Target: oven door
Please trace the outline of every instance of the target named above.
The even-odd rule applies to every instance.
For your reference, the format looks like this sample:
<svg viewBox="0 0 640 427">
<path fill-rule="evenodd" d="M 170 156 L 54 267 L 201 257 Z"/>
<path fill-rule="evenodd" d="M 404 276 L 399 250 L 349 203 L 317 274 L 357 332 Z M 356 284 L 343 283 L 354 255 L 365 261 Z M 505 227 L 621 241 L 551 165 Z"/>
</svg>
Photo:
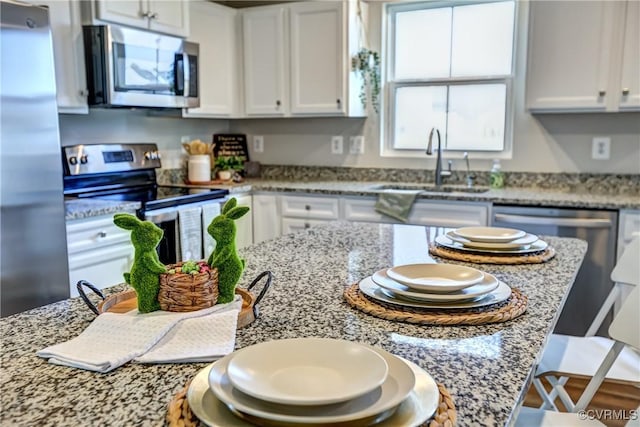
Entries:
<svg viewBox="0 0 640 427">
<path fill-rule="evenodd" d="M 157 249 L 160 261 L 164 264 L 173 264 L 180 261 L 180 244 L 178 222 L 178 208 L 167 208 L 165 209 L 154 210 L 142 212 L 143 219 L 153 223 L 163 230 L 164 236 Z"/>
</svg>

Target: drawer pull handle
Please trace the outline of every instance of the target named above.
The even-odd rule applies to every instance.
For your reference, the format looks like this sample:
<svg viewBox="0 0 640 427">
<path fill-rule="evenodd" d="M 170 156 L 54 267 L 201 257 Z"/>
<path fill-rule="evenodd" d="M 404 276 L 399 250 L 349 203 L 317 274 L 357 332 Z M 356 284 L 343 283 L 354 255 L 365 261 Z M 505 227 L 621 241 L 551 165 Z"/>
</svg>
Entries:
<svg viewBox="0 0 640 427">
<path fill-rule="evenodd" d="M 105 231 L 101 231 L 98 233 L 98 237 L 100 238 L 104 238 L 107 237 L 107 233 Z"/>
<path fill-rule="evenodd" d="M 624 96 L 628 96 L 630 92 L 630 89 L 628 88 L 623 88 L 622 93 Z"/>
<path fill-rule="evenodd" d="M 598 94 L 600 98 L 601 97 L 604 97 L 606 95 L 606 91 L 604 90 L 599 90 Z"/>
<path fill-rule="evenodd" d="M 310 224 L 308 223 L 304 223 L 304 228 L 306 229 L 310 228 Z"/>
</svg>

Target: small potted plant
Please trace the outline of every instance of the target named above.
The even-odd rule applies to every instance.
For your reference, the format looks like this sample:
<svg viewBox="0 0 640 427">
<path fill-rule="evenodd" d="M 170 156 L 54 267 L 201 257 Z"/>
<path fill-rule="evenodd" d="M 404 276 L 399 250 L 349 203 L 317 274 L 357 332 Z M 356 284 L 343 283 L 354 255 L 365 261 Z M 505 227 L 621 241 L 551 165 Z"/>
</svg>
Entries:
<svg viewBox="0 0 640 427">
<path fill-rule="evenodd" d="M 241 157 L 235 156 L 220 156 L 215 159 L 214 165 L 216 169 L 218 178 L 221 180 L 226 181 L 230 180 L 233 176 L 235 172 L 241 172 L 244 168 L 244 163 Z"/>
</svg>

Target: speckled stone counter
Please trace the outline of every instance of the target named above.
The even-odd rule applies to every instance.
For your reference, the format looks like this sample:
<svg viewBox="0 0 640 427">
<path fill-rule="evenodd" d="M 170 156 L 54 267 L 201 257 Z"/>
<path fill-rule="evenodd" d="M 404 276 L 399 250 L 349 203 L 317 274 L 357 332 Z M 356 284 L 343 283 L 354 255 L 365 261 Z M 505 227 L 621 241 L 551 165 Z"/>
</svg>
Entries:
<svg viewBox="0 0 640 427">
<path fill-rule="evenodd" d="M 312 228 L 249 247 L 241 252 L 248 265 L 240 286 L 247 286 L 251 279 L 267 268 L 274 272 L 274 282 L 260 305 L 260 316 L 252 325 L 237 332 L 236 349 L 267 340 L 315 336 L 346 339 L 375 345 L 417 363 L 448 388 L 456 402 L 459 426 L 500 426 L 512 423 L 515 410 L 526 392 L 532 369 L 554 324 L 586 251 L 586 243 L 576 238 L 546 238 L 557 251 L 557 257 L 545 264 L 514 266 L 483 265 L 478 267 L 492 273 L 512 287 L 518 288 L 530 298 L 527 313 L 507 323 L 478 326 L 448 327 L 422 326 L 379 319 L 351 308 L 341 296 L 346 287 L 382 268 L 400 264 L 430 261 L 426 245 L 445 229 L 414 226 L 338 222 Z M 127 364 L 106 375 L 53 365 L 35 355 L 36 350 L 73 338 L 86 328 L 94 316 L 77 297 L 0 320 L 0 333 L 2 337 L 0 387 L 0 425 L 23 426 L 162 426 L 168 401 L 206 363 L 151 365 Z M 108 291 L 122 290 L 124 284 Z"/>
<path fill-rule="evenodd" d="M 114 201 L 95 199 L 69 199 L 65 201 L 65 221 L 93 217 L 103 215 L 119 213 L 135 213 L 136 210 L 140 208 L 140 202 L 132 202 Z"/>
</svg>

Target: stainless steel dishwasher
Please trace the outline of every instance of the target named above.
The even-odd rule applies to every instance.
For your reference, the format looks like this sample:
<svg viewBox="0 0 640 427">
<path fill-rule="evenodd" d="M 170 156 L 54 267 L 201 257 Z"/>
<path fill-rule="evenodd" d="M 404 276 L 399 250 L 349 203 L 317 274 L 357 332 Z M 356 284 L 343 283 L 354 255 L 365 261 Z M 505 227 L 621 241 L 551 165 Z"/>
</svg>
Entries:
<svg viewBox="0 0 640 427">
<path fill-rule="evenodd" d="M 585 258 L 576 278 L 554 330 L 555 333 L 580 336 L 585 334 L 597 312 L 609 293 L 613 285 L 609 277 L 616 261 L 616 244 L 618 211 L 513 206 L 493 205 L 492 226 L 515 228 L 539 235 L 545 235 L 580 238 L 588 242 L 588 249 Z M 597 334 L 606 336 L 610 320 L 609 316 Z"/>
</svg>

